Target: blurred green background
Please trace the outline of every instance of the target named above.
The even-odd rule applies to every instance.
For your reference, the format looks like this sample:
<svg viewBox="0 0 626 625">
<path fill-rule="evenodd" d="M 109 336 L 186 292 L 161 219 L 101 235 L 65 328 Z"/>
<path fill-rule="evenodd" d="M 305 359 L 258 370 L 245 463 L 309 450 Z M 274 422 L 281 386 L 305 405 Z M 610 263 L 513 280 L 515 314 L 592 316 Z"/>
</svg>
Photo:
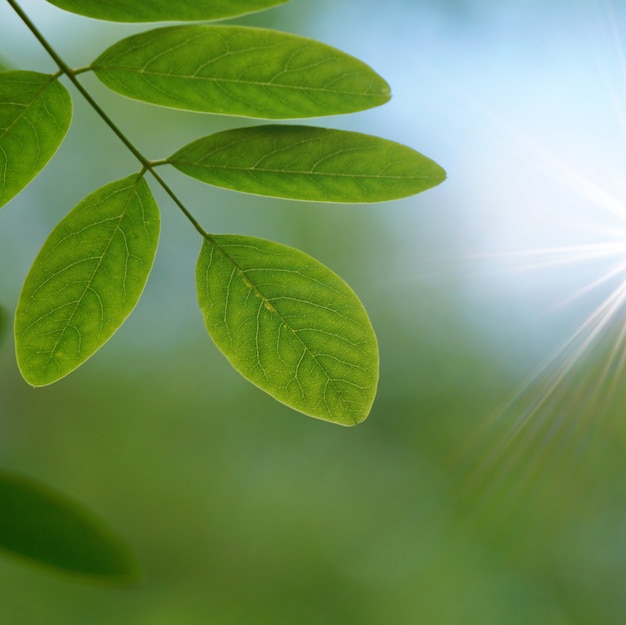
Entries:
<svg viewBox="0 0 626 625">
<path fill-rule="evenodd" d="M 414 625 L 623 624 L 626 620 L 626 432 L 623 405 L 625 214 L 625 92 L 622 49 L 626 16 L 624 7 L 592 0 L 503 2 L 493 0 L 293 2 L 239 22 L 283 29 L 330 43 L 368 62 L 391 83 L 394 99 L 381 109 L 312 123 L 375 134 L 411 145 L 445 166 L 450 179 L 441 186 L 415 198 L 373 206 L 327 206 L 245 196 L 203 186 L 169 171 L 168 179 L 208 231 L 260 235 L 305 250 L 335 270 L 353 286 L 369 310 L 381 348 L 381 383 L 373 411 L 364 425 L 346 429 L 304 417 L 274 402 L 235 374 L 210 342 L 195 302 L 194 265 L 201 244 L 196 233 L 156 187 L 164 223 L 157 262 L 142 301 L 121 331 L 82 369 L 53 386 L 33 391 L 18 376 L 10 333 L 0 338 L 0 465 L 65 491 L 97 513 L 133 546 L 143 566 L 143 579 L 133 587 L 117 588 L 57 574 L 14 558 L 0 558 L 0 622 L 15 625 L 240 625 Z M 53 225 L 90 190 L 135 171 L 138 165 L 76 95 L 74 121 L 68 137 L 50 166 L 0 214 L 0 304 L 10 321 L 28 267 Z M 110 95 L 88 74 L 83 79 L 126 133 L 154 160 L 204 134 L 248 122 L 158 109 Z M 144 27 L 99 23 L 64 13 L 40 0 L 24 0 L 23 6 L 72 66 L 86 65 L 109 44 Z M 0 55 L 7 66 L 51 72 L 55 68 L 5 4 L 0 1 Z"/>
</svg>

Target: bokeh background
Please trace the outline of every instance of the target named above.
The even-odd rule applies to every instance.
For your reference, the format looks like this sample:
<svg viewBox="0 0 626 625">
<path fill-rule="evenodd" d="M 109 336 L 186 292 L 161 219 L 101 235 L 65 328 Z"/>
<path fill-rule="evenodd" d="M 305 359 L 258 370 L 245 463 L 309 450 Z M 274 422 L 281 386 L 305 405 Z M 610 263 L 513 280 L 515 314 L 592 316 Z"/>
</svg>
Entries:
<svg viewBox="0 0 626 625">
<path fill-rule="evenodd" d="M 0 338 L 0 465 L 46 483 L 89 506 L 131 544 L 143 566 L 143 577 L 135 586 L 119 588 L 59 574 L 8 556 L 0 558 L 0 622 L 15 625 L 293 625 L 519 625 L 622 625 L 626 620 L 626 425 L 624 410 L 624 278 L 626 259 L 625 115 L 626 111 L 626 8 L 609 0 L 388 0 L 296 1 L 238 22 L 277 28 L 322 40 L 365 60 L 390 82 L 395 98 L 381 109 L 311 123 L 375 134 L 410 145 L 444 165 L 450 177 L 443 185 L 414 198 L 372 206 L 300 204 L 212 189 L 169 171 L 168 178 L 207 230 L 265 237 L 304 249 L 343 276 L 362 297 L 379 336 L 382 372 L 378 398 L 366 423 L 344 429 L 291 412 L 237 376 L 210 342 L 195 302 L 194 267 L 200 244 L 197 234 L 156 187 L 164 223 L 158 258 L 143 298 L 121 331 L 80 370 L 53 386 L 33 391 L 18 377 L 10 331 Z M 137 170 L 136 162 L 73 91 L 76 112 L 68 137 L 49 167 L 0 213 L 0 304 L 10 321 L 27 268 L 50 230 L 69 209 L 95 188 Z M 167 111 L 108 94 L 88 73 L 83 80 L 119 125 L 150 158 L 160 159 L 198 136 L 248 121 Z M 40 0 L 23 0 L 23 6 L 71 66 L 87 66 L 107 45 L 146 27 L 100 23 L 62 12 Z M 5 66 L 53 72 L 53 65 L 5 3 L 0 1 L 0 55 Z"/>
</svg>

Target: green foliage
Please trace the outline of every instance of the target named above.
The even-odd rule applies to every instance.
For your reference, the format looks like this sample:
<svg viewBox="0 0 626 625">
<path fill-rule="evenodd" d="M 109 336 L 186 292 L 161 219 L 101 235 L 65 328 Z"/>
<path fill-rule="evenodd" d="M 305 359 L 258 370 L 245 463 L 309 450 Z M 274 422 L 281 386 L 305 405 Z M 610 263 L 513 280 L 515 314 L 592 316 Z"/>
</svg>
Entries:
<svg viewBox="0 0 626 625">
<path fill-rule="evenodd" d="M 288 0 L 144 0 L 140 2 L 136 0 L 111 0 L 95 2 L 91 0 L 48 0 L 53 4 L 63 9 L 86 16 L 104 20 L 128 22 L 177 21 L 210 20 L 237 16 L 266 9 L 283 3 Z"/>
<path fill-rule="evenodd" d="M 440 183 L 445 177 L 444 170 L 431 160 L 408 147 L 386 140 L 358 133 L 303 126 L 283 126 L 274 125 L 230 130 L 202 138 L 184 147 L 169 158 L 168 162 L 184 173 L 209 184 L 250 193 L 301 200 L 328 202 L 376 202 L 399 198 L 417 193 Z"/>
<path fill-rule="evenodd" d="M 128 97 L 167 107 L 267 119 L 302 118 L 353 112 L 384 104 L 391 97 L 387 83 L 365 64 L 348 55 L 316 41 L 272 30 L 234 26 L 191 25 L 167 27 L 146 32 L 123 39 L 105 51 L 91 66 L 96 76 L 109 88 Z"/>
<path fill-rule="evenodd" d="M 77 368 L 108 340 L 122 324 L 139 300 L 152 266 L 158 244 L 160 215 L 156 204 L 142 174 L 136 174 L 102 187 L 80 202 L 57 226 L 49 236 L 34 262 L 24 284 L 16 312 L 15 335 L 18 364 L 24 379 L 34 386 L 42 386 L 55 382 Z"/>
<path fill-rule="evenodd" d="M 390 97 L 389 85 L 365 63 L 320 42 L 272 30 L 239 26 L 185 25 L 154 29 L 123 39 L 104 51 L 91 66 L 74 71 L 55 51 L 15 0 L 6 0 L 59 68 L 53 76 L 26 71 L 0 72 L 0 206 L 27 186 L 52 157 L 69 128 L 73 104 L 60 78 L 68 79 L 140 163 L 140 172 L 101 187 L 81 201 L 52 231 L 31 267 L 18 301 L 14 326 L 18 366 L 25 380 L 36 387 L 51 384 L 78 368 L 116 332 L 138 302 L 152 267 L 159 236 L 160 213 L 145 178 L 147 174 L 166 192 L 202 237 L 203 244 L 197 268 L 198 299 L 209 335 L 239 373 L 278 400 L 307 415 L 350 426 L 367 418 L 375 397 L 378 378 L 378 342 L 362 303 L 346 283 L 317 261 L 296 249 L 256 238 L 208 233 L 160 176 L 156 168 L 168 165 L 205 182 L 244 192 L 313 201 L 336 202 L 380 202 L 417 193 L 443 182 L 446 174 L 437 164 L 411 149 L 386 140 L 352 132 L 300 126 L 264 126 L 227 131 L 195 141 L 164 160 L 149 160 L 108 116 L 78 78 L 90 70 L 111 90 L 144 102 L 179 109 L 267 119 L 292 119 L 355 112 L 384 104 Z M 119 542 L 78 507 L 36 485 L 0 473 L 0 545 L 9 550 L 67 570 L 125 578 L 132 572 L 131 559 Z M 207 20 L 239 15 L 281 4 L 282 0 L 152 0 L 140 3 L 134 0 L 52 0 L 52 4 L 79 14 L 116 21 Z"/>
<path fill-rule="evenodd" d="M 344 425 L 354 425 L 366 418 L 374 399 L 378 377 L 378 352 L 375 334 L 362 304 L 347 284 L 319 262 L 296 249 L 252 237 L 223 235 L 210 237 L 205 241 L 197 265 L 198 298 L 209 334 L 234 367 L 249 380 L 287 405 L 306 414 Z"/>
<path fill-rule="evenodd" d="M 0 73 L 0 173 L 0 206 L 4 205 L 25 187 L 44 167 L 59 147 L 70 125 L 72 110 L 71 99 L 66 89 L 58 82 L 57 77 L 28 71 L 9 71 Z"/>
<path fill-rule="evenodd" d="M 128 579 L 136 576 L 136 565 L 128 550 L 112 532 L 78 504 L 41 485 L 6 472 L 0 472 L 0 549 L 70 572 L 114 579 Z"/>
<path fill-rule="evenodd" d="M 199 180 L 238 191 L 302 200 L 332 202 L 383 202 L 417 193 L 443 182 L 446 173 L 433 161 L 406 146 L 359 133 L 305 126 L 259 126 L 222 132 L 191 143 L 166 160 L 148 160 L 118 128 L 78 80 L 79 74 L 90 70 L 108 87 L 129 97 L 168 107 L 249 117 L 285 119 L 353 112 L 384 104 L 390 97 L 389 85 L 365 63 L 320 42 L 272 30 L 239 26 L 185 25 L 153 29 L 121 40 L 102 53 L 90 67 L 74 71 L 61 59 L 14 0 L 7 0 L 60 68 L 55 77 L 19 71 L 0 74 L 0 146 L 6 172 L 0 194 L 6 201 L 24 187 L 53 155 L 68 127 L 72 103 L 57 78 L 64 74 L 143 165 L 140 173 L 102 187 L 82 201 L 50 234 L 27 276 L 16 311 L 15 335 L 18 364 L 24 379 L 34 386 L 49 385 L 77 368 L 109 339 L 129 315 L 141 295 L 156 253 L 160 215 L 143 176 L 149 171 L 205 240 L 199 262 L 198 295 L 209 333 L 237 370 L 273 397 L 308 415 L 347 425 L 366 419 L 374 398 L 378 373 L 377 342 L 366 314 L 354 293 L 331 271 L 297 250 L 269 242 L 208 234 L 155 170 L 168 164 Z M 162 2 L 59 0 L 53 3 L 80 14 L 115 20 L 207 19 L 267 8 L 276 1 Z"/>
</svg>

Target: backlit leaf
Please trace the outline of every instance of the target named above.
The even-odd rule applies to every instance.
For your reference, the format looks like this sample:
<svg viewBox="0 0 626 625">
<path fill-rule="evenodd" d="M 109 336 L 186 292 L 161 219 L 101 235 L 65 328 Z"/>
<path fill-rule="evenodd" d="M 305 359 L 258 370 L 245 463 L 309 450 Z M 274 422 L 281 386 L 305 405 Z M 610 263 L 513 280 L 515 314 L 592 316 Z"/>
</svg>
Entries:
<svg viewBox="0 0 626 625">
<path fill-rule="evenodd" d="M 143 290 L 155 256 L 159 232 L 159 215 L 158 208 L 144 179 L 136 174 L 102 187 L 80 202 L 56 227 L 43 245 L 26 279 L 19 300 L 15 318 L 16 351 L 20 370 L 26 381 L 35 386 L 47 385 L 65 376 L 85 361 L 114 334 L 134 308 Z"/>
<path fill-rule="evenodd" d="M 221 19 L 263 10 L 286 2 L 286 0 L 131 0 L 48 0 L 51 4 L 71 12 L 103 20 L 126 22 L 179 21 L 210 20 Z"/>
<path fill-rule="evenodd" d="M 445 178 L 445 171 L 433 161 L 408 147 L 391 141 L 358 133 L 303 126 L 282 126 L 273 125 L 229 130 L 202 138 L 184 147 L 169 158 L 168 162 L 184 173 L 207 183 L 240 191 L 277 197 L 328 202 L 376 202 L 400 198 L 421 192 L 442 182 Z"/>
<path fill-rule="evenodd" d="M 198 262 L 196 275 L 199 302 L 209 334 L 236 370 L 253 383 L 283 403 L 305 414 L 344 425 L 355 425 L 367 417 L 375 396 L 378 377 L 378 349 L 375 334 L 361 302 L 344 281 L 322 264 L 299 250 L 261 239 L 234 235 L 217 235 L 205 240 Z"/>
<path fill-rule="evenodd" d="M 119 538 L 81 506 L 61 495 L 39 484 L 6 472 L 0 472 L 0 549 L 70 572 L 112 578 L 129 578 L 135 575 L 136 566 L 129 551 Z"/>
<path fill-rule="evenodd" d="M 206 112 L 272 119 L 308 117 L 352 112 L 381 105 L 390 98 L 388 84 L 364 63 L 338 50 L 313 40 L 272 30 L 237 26 L 192 25 L 161 28 L 129 37 L 110 47 L 91 66 L 100 80 L 111 89 L 132 98 L 164 106 Z"/>
<path fill-rule="evenodd" d="M 54 76 L 27 71 L 9 71 L 0 73 L 0 206 L 5 204 L 27 185 L 44 167 L 54 154 L 61 143 L 70 125 L 72 110 L 71 100 L 67 91 Z"/>
</svg>

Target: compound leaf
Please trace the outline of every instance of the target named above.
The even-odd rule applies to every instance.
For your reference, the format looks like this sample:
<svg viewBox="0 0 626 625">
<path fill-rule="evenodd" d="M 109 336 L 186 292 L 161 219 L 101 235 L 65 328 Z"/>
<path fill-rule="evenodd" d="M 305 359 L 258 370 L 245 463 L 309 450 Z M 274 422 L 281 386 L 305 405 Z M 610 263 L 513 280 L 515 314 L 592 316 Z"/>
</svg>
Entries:
<svg viewBox="0 0 626 625">
<path fill-rule="evenodd" d="M 8 71 L 0 73 L 0 206 L 4 205 L 26 186 L 44 167 L 54 154 L 61 143 L 70 125 L 72 113 L 71 99 L 67 91 L 55 76 L 26 71 Z"/>
<path fill-rule="evenodd" d="M 167 27 L 149 31 L 121 40 L 105 51 L 91 66 L 98 78 L 111 89 L 128 97 L 163 106 L 205 112 L 271 119 L 299 118 L 352 112 L 382 105 L 390 96 L 388 84 L 364 63 L 338 50 L 313 40 L 272 30 L 237 26 L 192 25 Z"/>
<path fill-rule="evenodd" d="M 16 349 L 19 368 L 25 380 L 36 387 L 50 384 L 70 373 L 86 360 L 114 334 L 134 308 L 143 290 L 154 260 L 159 236 L 159 212 L 148 186 L 141 174 L 135 174 L 100 188 L 84 199 L 60 222 L 47 239 L 33 264 L 22 289 L 15 316 Z"/>
<path fill-rule="evenodd" d="M 136 567 L 134 560 L 126 546 L 106 527 L 78 504 L 39 484 L 6 472 L 0 472 L 0 547 L 10 552 L 69 572 L 114 578 L 128 578 L 134 576 Z"/>
<path fill-rule="evenodd" d="M 212 20 L 226 18 L 264 10 L 284 3 L 288 0 L 141 0 L 97 0 L 48 0 L 51 4 L 68 11 L 90 17 L 104 20 L 124 22 L 179 21 Z"/>
<path fill-rule="evenodd" d="M 299 250 L 261 239 L 235 235 L 216 235 L 205 240 L 198 262 L 196 276 L 199 302 L 208 333 L 236 370 L 246 378 L 281 402 L 307 415 L 345 425 L 356 425 L 367 417 L 375 396 L 378 377 L 378 349 L 375 335 L 363 305 L 348 285 L 328 268 Z"/>
<path fill-rule="evenodd" d="M 433 161 L 408 147 L 388 140 L 352 132 L 311 127 L 270 125 L 229 130 L 202 138 L 184 147 L 169 158 L 168 162 L 184 173 L 207 183 L 244 192 L 285 198 L 326 202 L 376 202 L 400 198 L 421 192 L 442 182 L 446 176 L 445 171 Z"/>
</svg>

